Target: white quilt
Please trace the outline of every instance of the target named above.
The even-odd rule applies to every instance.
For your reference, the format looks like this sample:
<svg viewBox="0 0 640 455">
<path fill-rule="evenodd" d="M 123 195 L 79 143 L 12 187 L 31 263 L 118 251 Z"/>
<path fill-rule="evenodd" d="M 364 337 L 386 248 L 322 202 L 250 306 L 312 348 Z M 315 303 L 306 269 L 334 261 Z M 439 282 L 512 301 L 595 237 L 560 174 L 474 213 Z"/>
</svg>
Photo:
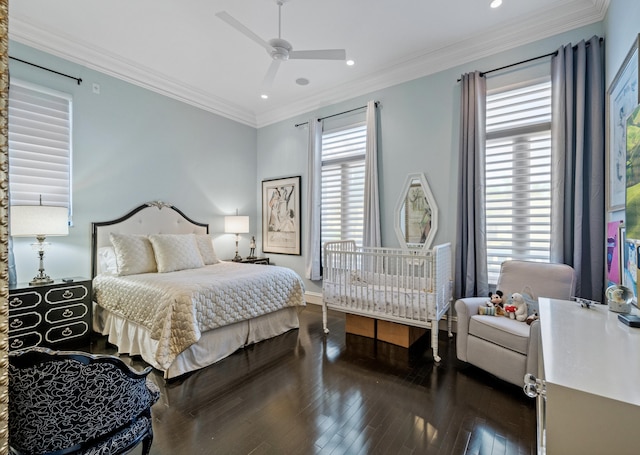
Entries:
<svg viewBox="0 0 640 455">
<path fill-rule="evenodd" d="M 290 269 L 274 266 L 222 262 L 200 268 L 166 273 L 149 273 L 119 277 L 110 275 L 97 275 L 93 281 L 94 301 L 102 307 L 137 323 L 149 329 L 152 339 L 158 340 L 157 362 L 164 368 L 168 368 L 178 354 L 199 340 L 202 332 L 260 316 L 286 307 L 305 306 L 304 285 L 300 277 Z"/>
</svg>

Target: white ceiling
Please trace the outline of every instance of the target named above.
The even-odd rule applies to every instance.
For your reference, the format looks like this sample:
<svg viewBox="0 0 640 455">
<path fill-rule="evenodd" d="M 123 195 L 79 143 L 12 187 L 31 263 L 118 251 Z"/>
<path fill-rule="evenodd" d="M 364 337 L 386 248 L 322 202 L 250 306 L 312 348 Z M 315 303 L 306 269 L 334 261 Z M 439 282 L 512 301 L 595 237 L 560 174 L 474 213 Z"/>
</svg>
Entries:
<svg viewBox="0 0 640 455">
<path fill-rule="evenodd" d="M 487 0 L 287 0 L 282 8 L 282 37 L 290 42 L 296 50 L 345 48 L 348 58 L 357 61 L 351 68 L 341 61 L 291 60 L 281 63 L 267 101 L 260 98 L 262 81 L 272 59 L 264 49 L 215 16 L 216 12 L 225 11 L 265 40 L 278 37 L 278 5 L 272 0 L 9 0 L 9 35 L 11 39 L 175 98 L 243 123 L 259 127 L 336 102 L 439 71 L 603 19 L 610 0 L 505 0 L 499 9 L 491 9 Z M 307 86 L 296 85 L 295 80 L 302 77 L 310 80 Z"/>
</svg>

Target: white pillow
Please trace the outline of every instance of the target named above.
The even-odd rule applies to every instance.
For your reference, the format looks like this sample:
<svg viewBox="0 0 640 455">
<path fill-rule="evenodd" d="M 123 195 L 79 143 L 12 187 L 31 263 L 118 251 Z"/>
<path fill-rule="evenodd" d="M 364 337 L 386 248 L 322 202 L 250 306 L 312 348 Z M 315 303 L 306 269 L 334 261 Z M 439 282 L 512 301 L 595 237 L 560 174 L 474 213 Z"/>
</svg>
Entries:
<svg viewBox="0 0 640 455">
<path fill-rule="evenodd" d="M 98 274 L 108 274 L 117 275 L 118 271 L 117 260 L 115 250 L 113 246 L 106 247 L 100 247 L 98 250 Z"/>
<path fill-rule="evenodd" d="M 157 267 L 153 249 L 147 236 L 142 235 L 122 234 L 110 233 L 110 240 L 115 250 L 118 273 L 121 276 L 144 273 L 157 272 Z"/>
<path fill-rule="evenodd" d="M 203 261 L 205 265 L 215 264 L 220 262 L 215 252 L 212 241 L 211 237 L 205 234 L 203 235 L 195 235 L 197 244 L 202 257 Z"/>
<path fill-rule="evenodd" d="M 204 267 L 204 263 L 194 234 L 157 234 L 148 236 L 152 245 L 158 269 L 160 273 Z"/>
</svg>

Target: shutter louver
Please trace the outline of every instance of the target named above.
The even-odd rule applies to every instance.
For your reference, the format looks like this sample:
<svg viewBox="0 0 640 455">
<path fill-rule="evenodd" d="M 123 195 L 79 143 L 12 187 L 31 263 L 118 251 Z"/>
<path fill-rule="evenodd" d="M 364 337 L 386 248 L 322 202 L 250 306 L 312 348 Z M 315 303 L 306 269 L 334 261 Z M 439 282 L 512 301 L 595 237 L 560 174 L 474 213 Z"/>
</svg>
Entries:
<svg viewBox="0 0 640 455">
<path fill-rule="evenodd" d="M 321 234 L 322 242 L 344 240 L 355 240 L 358 245 L 362 244 L 364 217 L 364 186 L 366 139 L 366 125 L 358 125 L 335 131 L 324 133 L 322 140 L 322 189 Z"/>
<path fill-rule="evenodd" d="M 9 93 L 9 173 L 11 205 L 37 205 L 41 196 L 44 205 L 62 206 L 71 209 L 70 190 L 71 174 L 71 98 L 67 95 L 12 82 Z"/>
<path fill-rule="evenodd" d="M 511 259 L 550 262 L 551 189 L 551 82 L 546 82 L 514 90 L 487 96 L 486 187 L 486 218 L 489 283 L 497 283 L 501 262 Z"/>
</svg>

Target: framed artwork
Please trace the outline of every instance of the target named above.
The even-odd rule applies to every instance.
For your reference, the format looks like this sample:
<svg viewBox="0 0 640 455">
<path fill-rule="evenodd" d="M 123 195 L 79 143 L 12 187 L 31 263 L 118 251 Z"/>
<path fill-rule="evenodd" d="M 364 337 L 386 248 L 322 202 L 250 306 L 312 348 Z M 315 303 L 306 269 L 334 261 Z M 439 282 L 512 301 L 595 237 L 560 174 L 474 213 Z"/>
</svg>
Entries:
<svg viewBox="0 0 640 455">
<path fill-rule="evenodd" d="M 632 290 L 633 294 L 633 302 L 636 306 L 638 301 L 637 298 L 638 294 L 637 285 L 638 259 L 638 245 L 635 240 L 624 239 L 624 249 L 623 256 L 624 264 L 622 281 L 622 285 Z"/>
<path fill-rule="evenodd" d="M 266 180 L 262 180 L 262 222 L 263 252 L 269 253 L 301 255 L 300 202 L 300 176 L 286 178 Z"/>
<path fill-rule="evenodd" d="M 626 123 L 626 192 L 625 215 L 626 234 L 627 238 L 636 240 L 640 239 L 640 106 L 637 106 L 627 118 Z"/>
<path fill-rule="evenodd" d="M 617 284 L 621 284 L 621 270 L 622 261 L 620 257 L 621 250 L 620 245 L 620 238 L 622 225 L 622 221 L 612 221 L 607 224 L 607 246 L 606 255 L 607 277 L 607 286 Z"/>
<path fill-rule="evenodd" d="M 607 204 L 609 212 L 625 208 L 626 170 L 626 121 L 629 114 L 633 111 L 640 101 L 640 93 L 638 89 L 639 61 L 638 55 L 640 34 L 636 38 L 624 61 L 612 82 L 607 92 L 607 194 Z"/>
<path fill-rule="evenodd" d="M 405 238 L 407 244 L 416 244 L 420 247 L 425 243 L 431 229 L 431 209 L 420 181 L 413 181 L 408 190 L 405 202 Z"/>
</svg>

